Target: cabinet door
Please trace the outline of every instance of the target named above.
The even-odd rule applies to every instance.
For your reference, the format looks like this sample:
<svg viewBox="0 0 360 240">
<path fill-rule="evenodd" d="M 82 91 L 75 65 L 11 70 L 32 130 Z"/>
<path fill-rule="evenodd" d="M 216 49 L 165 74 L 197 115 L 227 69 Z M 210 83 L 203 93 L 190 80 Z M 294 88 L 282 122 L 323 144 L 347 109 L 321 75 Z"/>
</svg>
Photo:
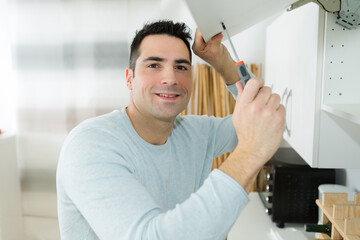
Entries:
<svg viewBox="0 0 360 240">
<path fill-rule="evenodd" d="M 197 25 L 206 41 L 216 34 L 223 31 L 221 23 L 222 21 L 225 25 L 230 35 L 232 36 L 250 27 L 283 10 L 289 7 L 293 3 L 297 0 L 278 0 L 274 1 L 264 0 L 220 0 L 185 0 L 192 14 Z"/>
<path fill-rule="evenodd" d="M 311 165 L 317 154 L 318 122 L 318 117 L 320 109 L 321 91 L 321 67 L 323 34 L 319 31 L 322 27 L 324 15 L 317 5 L 311 3 L 293 11 L 284 13 L 271 24 L 267 29 L 266 60 L 266 77 L 270 81 L 274 83 L 274 91 L 284 98 L 281 100 L 286 107 L 286 130 L 284 134 L 284 139 Z"/>
</svg>

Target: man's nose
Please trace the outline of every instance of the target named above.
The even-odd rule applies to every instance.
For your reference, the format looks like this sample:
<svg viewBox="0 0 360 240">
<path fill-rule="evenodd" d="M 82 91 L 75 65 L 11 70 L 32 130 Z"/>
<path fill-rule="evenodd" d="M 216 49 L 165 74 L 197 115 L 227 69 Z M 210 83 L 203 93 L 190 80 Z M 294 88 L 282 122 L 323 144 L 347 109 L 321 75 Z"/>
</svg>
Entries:
<svg viewBox="0 0 360 240">
<path fill-rule="evenodd" d="M 178 82 L 175 70 L 173 67 L 169 67 L 165 69 L 164 69 L 161 82 L 162 84 L 171 85 L 176 85 Z"/>
</svg>

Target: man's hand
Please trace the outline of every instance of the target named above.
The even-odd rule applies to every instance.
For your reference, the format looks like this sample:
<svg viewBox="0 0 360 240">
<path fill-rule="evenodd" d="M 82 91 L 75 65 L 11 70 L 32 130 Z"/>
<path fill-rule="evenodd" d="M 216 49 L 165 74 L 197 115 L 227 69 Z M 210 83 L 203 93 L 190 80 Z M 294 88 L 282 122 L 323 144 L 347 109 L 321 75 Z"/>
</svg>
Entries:
<svg viewBox="0 0 360 240">
<path fill-rule="evenodd" d="M 194 53 L 208 63 L 214 67 L 220 74 L 228 85 L 234 84 L 235 82 L 239 81 L 240 78 L 235 66 L 235 62 L 232 58 L 226 47 L 221 43 L 223 37 L 224 36 L 220 33 L 214 36 L 206 43 L 203 38 L 199 30 L 200 29 L 196 29 L 194 42 L 192 48 Z"/>
<path fill-rule="evenodd" d="M 272 93 L 271 88 L 263 86 L 264 82 L 260 79 L 249 79 L 244 90 L 240 82 L 237 83 L 238 95 L 232 119 L 234 127 L 236 131 L 238 139 L 238 145 L 226 161 L 218 168 L 232 177 L 242 185 L 244 189 L 248 189 L 250 183 L 252 184 L 254 177 L 265 163 L 271 158 L 280 145 L 284 129 L 285 108 L 280 103 L 280 96 Z"/>
</svg>

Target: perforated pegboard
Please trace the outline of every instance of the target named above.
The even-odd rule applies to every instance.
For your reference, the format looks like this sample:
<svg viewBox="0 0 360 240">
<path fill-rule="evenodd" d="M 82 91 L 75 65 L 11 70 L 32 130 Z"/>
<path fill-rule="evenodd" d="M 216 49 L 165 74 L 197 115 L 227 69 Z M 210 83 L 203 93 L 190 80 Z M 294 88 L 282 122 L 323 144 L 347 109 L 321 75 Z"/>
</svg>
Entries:
<svg viewBox="0 0 360 240">
<path fill-rule="evenodd" d="M 323 104 L 360 104 L 360 27 L 357 29 L 349 30 L 337 24 L 336 23 L 336 14 L 326 13 L 325 24 L 324 54 L 323 91 Z"/>
</svg>

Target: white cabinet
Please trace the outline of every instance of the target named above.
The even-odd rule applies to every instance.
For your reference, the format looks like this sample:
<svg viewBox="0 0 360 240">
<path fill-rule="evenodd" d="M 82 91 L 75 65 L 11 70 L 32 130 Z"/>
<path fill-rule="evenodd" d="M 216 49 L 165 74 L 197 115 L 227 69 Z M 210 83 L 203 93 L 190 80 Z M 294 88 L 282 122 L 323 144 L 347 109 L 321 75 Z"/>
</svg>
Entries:
<svg viewBox="0 0 360 240">
<path fill-rule="evenodd" d="M 315 4 L 311 3 L 290 12 L 283 13 L 268 27 L 266 37 L 266 48 L 265 79 L 268 84 L 273 86 L 273 90 L 280 95 L 287 110 L 284 138 L 305 160 L 311 167 L 332 168 L 360 168 L 360 95 L 356 92 L 360 90 L 360 66 L 358 58 L 360 57 L 360 30 L 344 30 L 341 26 L 336 24 L 336 16 L 325 12 Z"/>
<path fill-rule="evenodd" d="M 292 11 L 283 13 L 267 28 L 266 43 L 265 84 L 269 86 L 282 97 L 287 109 L 286 124 L 287 129 L 284 135 L 284 139 L 305 159 L 310 166 L 322 168 L 360 168 L 360 29 L 350 30 L 345 29 L 336 23 L 336 15 L 326 12 L 312 2 Z M 190 10 L 203 36 L 207 39 L 222 30 L 220 22 L 224 22 L 232 36 L 266 18 L 287 8 L 294 0 L 269 1 L 263 0 L 246 1 L 228 0 L 224 1 L 212 0 L 186 0 Z"/>
</svg>

